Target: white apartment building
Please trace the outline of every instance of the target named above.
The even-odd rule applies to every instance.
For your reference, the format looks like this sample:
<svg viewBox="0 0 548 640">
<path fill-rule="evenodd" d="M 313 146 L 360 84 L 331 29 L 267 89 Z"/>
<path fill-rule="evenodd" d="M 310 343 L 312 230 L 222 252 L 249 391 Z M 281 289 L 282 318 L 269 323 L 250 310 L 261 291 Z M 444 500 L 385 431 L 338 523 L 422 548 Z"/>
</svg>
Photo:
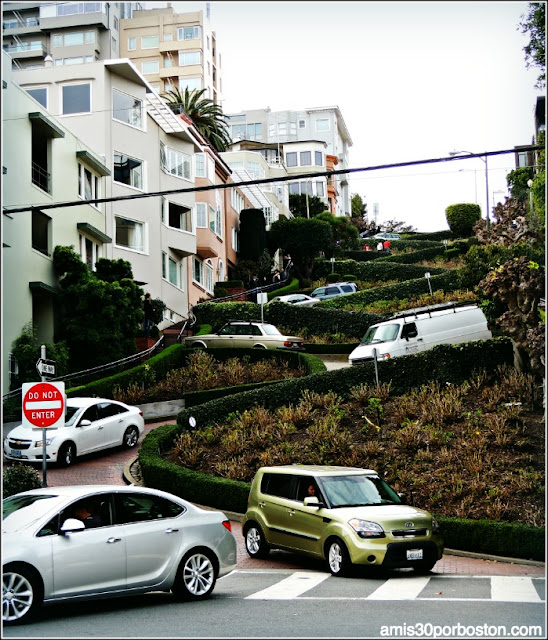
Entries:
<svg viewBox="0 0 548 640">
<path fill-rule="evenodd" d="M 283 160 L 289 173 L 303 173 L 324 172 L 334 168 L 339 171 L 349 168 L 349 149 L 353 144 L 339 108 L 335 106 L 311 108 L 301 110 L 272 112 L 270 108 L 244 111 L 237 114 L 227 114 L 232 141 L 250 140 L 270 144 L 279 144 L 283 151 Z M 342 173 L 331 180 L 330 190 L 333 194 L 333 213 L 338 216 L 351 216 L 350 193 L 347 174 Z M 304 185 L 290 186 L 290 193 L 307 193 L 317 195 L 315 181 L 311 180 Z M 328 198 L 328 182 L 323 179 L 326 203 Z M 319 153 L 323 153 L 322 164 L 319 164 Z M 289 159 L 290 165 L 287 165 L 287 153 L 291 154 Z M 297 164 L 293 164 L 295 159 L 297 153 Z M 322 186 L 318 186 L 321 194 Z M 282 158 L 282 151 L 278 155 Z"/>
<path fill-rule="evenodd" d="M 130 18 L 134 10 L 142 8 L 141 3 L 121 2 L 2 2 L 3 49 L 11 56 L 14 67 L 18 69 L 44 67 L 44 60 L 48 55 L 56 66 L 81 64 L 103 59 L 114 59 L 120 57 L 120 21 L 124 18 Z"/>
<path fill-rule="evenodd" d="M 168 2 L 167 8 L 150 9 L 134 11 L 131 19 L 121 20 L 121 55 L 132 60 L 157 93 L 162 94 L 173 89 L 179 89 L 182 93 L 187 87 L 189 91 L 205 89 L 204 97 L 220 103 L 222 98 L 221 57 L 217 47 L 216 33 L 211 29 L 208 12 L 199 11 L 177 14 Z"/>
</svg>

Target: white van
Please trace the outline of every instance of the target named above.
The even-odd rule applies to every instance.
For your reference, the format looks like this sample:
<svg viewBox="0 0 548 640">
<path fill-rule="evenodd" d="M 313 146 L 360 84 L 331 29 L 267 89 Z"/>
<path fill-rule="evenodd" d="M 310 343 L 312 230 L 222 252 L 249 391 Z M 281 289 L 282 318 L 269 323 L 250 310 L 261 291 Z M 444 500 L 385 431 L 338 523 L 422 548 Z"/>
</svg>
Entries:
<svg viewBox="0 0 548 640">
<path fill-rule="evenodd" d="M 356 365 L 374 359 L 374 349 L 377 349 L 377 361 L 415 353 L 429 349 L 438 344 L 467 342 L 477 340 L 490 339 L 492 335 L 486 317 L 477 305 L 468 303 L 442 303 L 442 304 L 414 309 L 395 314 L 389 320 L 370 326 L 361 342 L 349 356 L 349 364 Z"/>
</svg>

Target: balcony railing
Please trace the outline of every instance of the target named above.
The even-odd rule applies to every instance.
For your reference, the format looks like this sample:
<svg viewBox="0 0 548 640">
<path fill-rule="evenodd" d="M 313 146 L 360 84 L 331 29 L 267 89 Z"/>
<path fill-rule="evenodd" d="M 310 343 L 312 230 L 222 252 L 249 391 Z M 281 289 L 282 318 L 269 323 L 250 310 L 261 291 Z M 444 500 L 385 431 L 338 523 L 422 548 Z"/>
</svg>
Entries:
<svg viewBox="0 0 548 640">
<path fill-rule="evenodd" d="M 47 193 L 51 193 L 51 174 L 42 167 L 35 162 L 32 162 L 32 183 Z"/>
<path fill-rule="evenodd" d="M 3 50 L 9 53 L 19 52 L 34 51 L 42 50 L 44 48 L 44 44 L 39 41 L 36 41 L 28 43 L 22 43 L 15 45 L 11 46 L 5 45 L 3 46 Z"/>
</svg>

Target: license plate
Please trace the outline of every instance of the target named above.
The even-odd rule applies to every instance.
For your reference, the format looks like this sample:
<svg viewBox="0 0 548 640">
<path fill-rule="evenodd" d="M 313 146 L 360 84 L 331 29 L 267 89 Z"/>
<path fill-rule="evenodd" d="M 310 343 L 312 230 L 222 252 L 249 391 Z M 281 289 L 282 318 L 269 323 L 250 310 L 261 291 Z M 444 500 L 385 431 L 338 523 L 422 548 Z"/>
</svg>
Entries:
<svg viewBox="0 0 548 640">
<path fill-rule="evenodd" d="M 423 559 L 423 550 L 421 549 L 410 549 L 408 550 L 407 551 L 407 560 L 419 560 Z"/>
<path fill-rule="evenodd" d="M 22 456 L 22 452 L 19 450 L 15 450 L 11 449 L 10 452 L 11 457 L 17 458 L 21 458 Z"/>
</svg>

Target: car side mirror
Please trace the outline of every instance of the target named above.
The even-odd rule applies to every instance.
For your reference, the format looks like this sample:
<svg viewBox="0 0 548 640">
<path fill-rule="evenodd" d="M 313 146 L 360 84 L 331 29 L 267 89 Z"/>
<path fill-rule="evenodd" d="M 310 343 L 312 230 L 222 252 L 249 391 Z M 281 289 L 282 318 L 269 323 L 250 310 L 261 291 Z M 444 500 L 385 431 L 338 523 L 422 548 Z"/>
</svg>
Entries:
<svg viewBox="0 0 548 640">
<path fill-rule="evenodd" d="M 303 502 L 304 506 L 314 507 L 319 508 L 324 506 L 322 502 L 315 496 L 311 496 L 309 497 L 305 497 Z"/>
<path fill-rule="evenodd" d="M 403 504 L 407 504 L 407 497 L 405 493 L 399 492 L 397 494 Z"/>
<path fill-rule="evenodd" d="M 85 526 L 83 522 L 75 518 L 70 518 L 66 519 L 60 528 L 61 534 L 65 534 L 78 531 L 84 530 Z"/>
<path fill-rule="evenodd" d="M 83 427 L 91 425 L 91 421 L 88 419 L 84 419 L 80 421 L 77 426 L 79 427 Z"/>
</svg>

